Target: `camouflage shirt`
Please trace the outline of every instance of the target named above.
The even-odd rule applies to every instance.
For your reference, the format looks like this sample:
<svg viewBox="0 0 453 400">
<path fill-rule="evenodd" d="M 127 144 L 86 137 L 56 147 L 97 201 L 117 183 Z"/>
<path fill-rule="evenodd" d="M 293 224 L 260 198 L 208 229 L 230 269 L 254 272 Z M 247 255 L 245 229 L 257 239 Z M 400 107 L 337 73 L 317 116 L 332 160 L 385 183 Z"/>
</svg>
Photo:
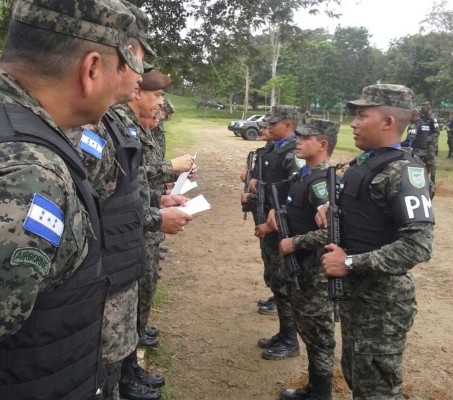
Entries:
<svg viewBox="0 0 453 400">
<path fill-rule="evenodd" d="M 30 315 L 38 293 L 50 291 L 62 283 L 80 266 L 88 252 L 87 237 L 92 234 L 89 218 L 78 197 L 70 174 L 63 160 L 56 154 L 45 147 L 30 143 L 11 142 L 0 144 L 0 334 L 0 340 L 16 332 Z M 31 208 L 34 194 L 41 195 L 48 204 L 52 203 L 61 210 L 63 217 L 63 227 L 59 243 L 55 244 L 25 228 L 24 223 Z M 20 86 L 18 82 L 4 71 L 0 71 L 0 99 L 2 103 L 18 104 L 31 110 L 40 117 L 60 135 L 69 141 L 67 136 L 61 131 L 35 98 Z"/>
<path fill-rule="evenodd" d="M 140 191 L 144 207 L 144 224 L 145 232 L 157 232 L 160 228 L 162 220 L 160 212 L 158 207 L 160 202 L 161 190 L 152 190 L 148 182 L 148 174 L 146 170 L 144 161 L 145 157 L 146 148 L 144 144 L 139 180 Z M 145 134 L 134 113 L 126 104 L 114 106 L 114 110 L 124 124 L 128 129 L 131 135 L 138 139 L 140 139 Z"/>
<path fill-rule="evenodd" d="M 413 222 L 399 227 L 396 234 L 397 240 L 378 249 L 353 256 L 354 272 L 364 274 L 371 273 L 375 275 L 405 275 L 418 263 L 431 259 L 433 238 L 433 223 L 421 222 Z M 402 168 L 407 164 L 408 160 L 398 160 L 392 162 L 373 178 L 369 187 L 371 198 L 390 215 L 389 200 L 398 195 L 401 185 Z M 304 248 L 311 249 L 328 243 L 328 237 L 327 230 L 322 229 L 292 238 L 295 249 L 300 249 Z M 410 152 L 409 149 L 402 150 Z"/>
</svg>

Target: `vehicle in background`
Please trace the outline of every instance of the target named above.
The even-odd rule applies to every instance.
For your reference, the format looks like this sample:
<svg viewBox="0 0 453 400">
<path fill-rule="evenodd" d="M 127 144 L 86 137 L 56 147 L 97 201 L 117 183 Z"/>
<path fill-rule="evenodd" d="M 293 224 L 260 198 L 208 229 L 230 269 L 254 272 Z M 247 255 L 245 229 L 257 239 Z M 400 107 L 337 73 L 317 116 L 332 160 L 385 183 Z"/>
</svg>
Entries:
<svg viewBox="0 0 453 400">
<path fill-rule="evenodd" d="M 217 101 L 213 100 L 203 100 L 199 102 L 197 106 L 199 108 L 203 107 L 208 108 L 214 108 L 220 110 L 224 110 L 225 108 L 225 106 L 221 103 Z"/>
<path fill-rule="evenodd" d="M 248 118 L 244 120 L 231 121 L 228 126 L 228 130 L 232 131 L 236 136 L 241 137 L 246 140 L 256 140 L 259 134 L 259 128 L 256 121 L 260 120 L 265 116 L 261 115 L 253 115 Z"/>
</svg>

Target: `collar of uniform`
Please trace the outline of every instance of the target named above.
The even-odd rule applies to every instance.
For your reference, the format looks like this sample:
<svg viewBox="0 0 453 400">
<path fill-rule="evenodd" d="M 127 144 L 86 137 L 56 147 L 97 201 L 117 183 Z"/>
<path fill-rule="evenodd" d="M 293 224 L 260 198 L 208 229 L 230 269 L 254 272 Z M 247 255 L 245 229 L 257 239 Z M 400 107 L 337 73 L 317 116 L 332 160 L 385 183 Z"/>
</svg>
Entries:
<svg viewBox="0 0 453 400">
<path fill-rule="evenodd" d="M 276 149 L 276 150 L 283 146 L 283 145 L 292 139 L 296 138 L 294 132 L 292 135 L 279 140 L 274 140 L 274 149 Z"/>
</svg>

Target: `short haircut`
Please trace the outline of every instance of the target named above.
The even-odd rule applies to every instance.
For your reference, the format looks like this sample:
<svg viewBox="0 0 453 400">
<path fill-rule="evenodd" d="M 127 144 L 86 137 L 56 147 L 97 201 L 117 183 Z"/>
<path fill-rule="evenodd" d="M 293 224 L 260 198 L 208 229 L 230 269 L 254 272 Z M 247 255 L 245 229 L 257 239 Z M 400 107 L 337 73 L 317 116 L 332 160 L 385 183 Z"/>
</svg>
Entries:
<svg viewBox="0 0 453 400">
<path fill-rule="evenodd" d="M 103 56 L 114 55 L 117 50 L 113 47 L 78 38 L 73 37 L 28 25 L 15 20 L 11 20 L 4 46 L 2 58 L 2 63 L 7 63 L 24 65 L 31 74 L 41 76 L 59 78 L 65 77 L 67 71 L 71 66 L 75 65 L 80 57 L 92 51 L 96 51 Z M 108 63 L 109 57 L 103 57 L 105 62 Z"/>
<path fill-rule="evenodd" d="M 398 134 L 402 135 L 406 127 L 409 123 L 411 119 L 412 114 L 412 110 L 394 107 L 384 106 L 380 106 L 379 109 L 383 117 L 393 116 L 395 120 L 395 124 L 398 132 Z"/>
<path fill-rule="evenodd" d="M 328 155 L 331 156 L 336 146 L 337 142 L 337 137 L 327 136 L 329 135 L 318 134 L 320 135 L 315 135 L 316 138 L 318 142 L 321 142 L 323 140 L 327 141 L 328 145 Z"/>
</svg>

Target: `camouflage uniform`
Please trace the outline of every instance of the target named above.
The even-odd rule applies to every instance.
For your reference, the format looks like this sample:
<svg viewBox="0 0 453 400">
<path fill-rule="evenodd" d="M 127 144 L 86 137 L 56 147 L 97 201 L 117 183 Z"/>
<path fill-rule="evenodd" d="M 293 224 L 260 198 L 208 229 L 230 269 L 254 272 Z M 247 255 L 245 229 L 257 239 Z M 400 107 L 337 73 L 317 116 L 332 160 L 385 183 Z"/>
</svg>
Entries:
<svg viewBox="0 0 453 400">
<path fill-rule="evenodd" d="M 0 155 L 3 171 L 0 184 L 4 189 L 0 197 L 3 204 L 0 228 L 3 247 L 1 260 L 0 279 L 6 286 L 0 293 L 0 342 L 17 331 L 25 322 L 32 312 L 39 294 L 46 294 L 64 285 L 81 265 L 88 253 L 88 241 L 94 238 L 92 226 L 87 212 L 77 194 L 73 180 L 65 163 L 60 156 L 42 145 L 18 142 L 0 143 Z M 144 71 L 124 45 L 135 19 L 119 2 L 112 0 L 107 9 L 105 4 L 95 0 L 82 3 L 74 1 L 64 2 L 49 0 L 23 1 L 16 2 L 12 20 L 31 26 L 117 48 L 121 58 L 138 74 Z M 63 225 L 59 243 L 52 245 L 46 235 L 38 233 L 22 224 L 28 218 L 27 214 L 34 193 L 40 194 L 63 212 Z M 2 103 L 19 105 L 30 110 L 39 117 L 69 144 L 73 139 L 70 133 L 63 133 L 42 106 L 8 74 L 2 71 L 0 78 L 0 99 Z M 20 262 L 16 252 L 21 246 L 26 248 L 29 254 L 39 257 L 40 262 Z M 69 324 L 63 327 L 69 340 L 70 329 L 76 329 Z M 49 387 L 38 389 L 52 391 L 56 386 L 49 380 Z M 61 372 L 73 366 L 62 363 L 60 367 Z M 81 156 L 80 149 L 72 145 L 75 151 Z M 61 359 L 65 361 L 66 355 L 61 354 Z M 8 67 L 14 71 L 14 63 Z M 59 330 L 61 326 L 55 325 L 55 330 Z M 41 372 L 38 365 L 35 373 Z M 84 369 L 84 364 L 77 364 Z M 46 375 L 41 375 L 43 382 Z M 56 305 L 48 304 L 49 308 Z"/>
<path fill-rule="evenodd" d="M 430 131 L 428 136 L 428 140 L 426 154 L 426 165 L 430 176 L 430 180 L 435 184 L 436 168 L 436 162 L 435 158 L 438 150 L 438 140 L 440 132 L 436 117 L 435 119 L 430 112 L 421 112 L 420 117 L 423 121 L 429 125 Z M 429 106 L 429 103 L 424 103 L 425 106 Z"/>
<path fill-rule="evenodd" d="M 323 252 L 323 247 L 310 251 L 299 251 L 294 253 L 299 266 L 297 277 L 299 290 L 292 279 L 287 284 L 289 297 L 293 309 L 297 330 L 306 346 L 308 361 L 309 384 L 306 388 L 297 390 L 287 389 L 280 394 L 282 398 L 292 398 L 291 394 L 303 392 L 313 394 L 313 398 L 327 399 L 331 396 L 334 363 L 335 357 L 335 327 L 333 319 L 333 303 L 329 299 L 327 281 L 324 275 L 319 257 Z M 290 237 L 317 229 L 315 218 L 318 208 L 328 202 L 327 172 L 330 162 L 329 158 L 312 168 L 304 167 L 301 171 L 292 181 L 287 200 L 286 210 Z M 310 137 L 322 134 L 336 139 L 340 124 L 325 120 L 312 120 L 310 125 L 299 125 L 296 130 L 296 135 Z"/>
<path fill-rule="evenodd" d="M 426 164 L 427 162 L 427 147 L 429 132 L 429 126 L 425 122 L 420 119 L 416 119 L 418 120 L 411 121 L 407 129 L 407 136 L 405 142 L 402 142 L 402 146 L 407 145 L 408 147 L 412 147 L 412 153 L 416 155 Z"/>
<path fill-rule="evenodd" d="M 452 119 L 451 116 L 446 125 L 447 135 L 447 142 L 449 149 L 447 158 L 453 158 L 453 117 Z"/>
<path fill-rule="evenodd" d="M 290 348 L 298 347 L 297 338 L 297 333 L 294 321 L 292 308 L 288 296 L 286 284 L 286 273 L 284 263 L 284 259 L 280 256 L 279 249 L 279 239 L 278 232 L 272 232 L 263 237 L 261 255 L 264 265 L 264 280 L 269 286 L 274 295 L 276 303 L 280 326 L 279 331 L 282 343 L 286 344 Z M 296 139 L 295 134 L 279 141 L 274 141 L 272 145 L 268 147 L 266 152 L 262 154 L 263 160 L 262 164 L 263 168 L 262 175 L 266 185 L 265 198 L 265 203 L 266 215 L 272 207 L 270 184 L 279 182 L 289 178 L 299 171 L 301 164 L 299 164 L 295 154 L 295 149 Z M 271 111 L 269 119 L 270 124 L 283 120 L 298 120 L 298 109 L 293 106 L 275 106 Z M 268 352 L 272 358 L 272 348 L 263 351 L 263 357 L 268 357 Z"/>
<path fill-rule="evenodd" d="M 354 399 L 371 399 L 402 400 L 402 360 L 406 342 L 406 336 L 413 323 L 416 312 L 416 305 L 414 280 L 410 270 L 417 264 L 428 260 L 432 253 L 433 229 L 433 219 L 430 204 L 426 208 L 427 213 L 422 217 L 417 213 L 411 222 L 408 209 L 403 206 L 397 207 L 399 199 L 404 205 L 404 198 L 410 190 L 414 191 L 413 186 L 417 187 L 416 194 L 429 197 L 427 175 L 410 178 L 411 157 L 402 154 L 406 149 L 399 150 L 388 148 L 374 150 L 369 159 L 359 156 L 357 160 L 357 169 L 363 164 L 370 165 L 375 157 L 381 157 L 391 152 L 399 152 L 399 158 L 390 162 L 372 178 L 370 184 L 362 190 L 367 191 L 371 200 L 391 222 L 386 229 L 395 231 L 385 239 L 391 242 L 380 246 L 376 243 L 383 231 L 371 231 L 368 223 L 361 222 L 361 232 L 355 232 L 356 236 L 369 237 L 376 236 L 376 242 L 370 251 L 358 253 L 352 252 L 350 273 L 343 279 L 346 293 L 350 293 L 359 281 L 364 285 L 340 303 L 340 310 L 342 334 L 342 367 L 345 378 L 353 393 Z M 375 85 L 364 89 L 361 100 L 348 103 L 353 106 L 384 105 L 410 109 L 409 101 L 412 92 L 400 85 Z M 309 248 L 327 243 L 327 235 L 324 229 L 298 237 L 293 241 L 298 248 Z M 342 226 L 351 211 L 356 214 L 361 205 L 346 208 L 342 203 L 345 190 L 349 183 L 347 179 L 340 195 L 340 206 L 342 211 Z M 342 242 L 350 240 L 342 228 Z"/>
<path fill-rule="evenodd" d="M 137 136 L 143 146 L 143 151 L 141 169 L 142 170 L 140 185 L 143 199 L 150 199 L 151 204 L 158 206 L 150 197 L 157 199 L 157 193 L 161 192 L 163 184 L 162 179 L 162 170 L 161 165 L 162 155 L 159 148 L 152 135 L 145 133 L 133 111 L 126 105 L 120 105 L 115 107 L 116 111 L 121 118 L 125 126 L 137 132 Z M 145 228 L 145 244 L 148 268 L 146 268 L 145 275 L 139 280 L 139 325 L 140 333 L 142 334 L 147 324 L 151 308 L 151 300 L 156 289 L 157 281 L 159 277 L 159 244 L 162 240 L 163 236 L 161 232 L 151 232 Z"/>
</svg>

